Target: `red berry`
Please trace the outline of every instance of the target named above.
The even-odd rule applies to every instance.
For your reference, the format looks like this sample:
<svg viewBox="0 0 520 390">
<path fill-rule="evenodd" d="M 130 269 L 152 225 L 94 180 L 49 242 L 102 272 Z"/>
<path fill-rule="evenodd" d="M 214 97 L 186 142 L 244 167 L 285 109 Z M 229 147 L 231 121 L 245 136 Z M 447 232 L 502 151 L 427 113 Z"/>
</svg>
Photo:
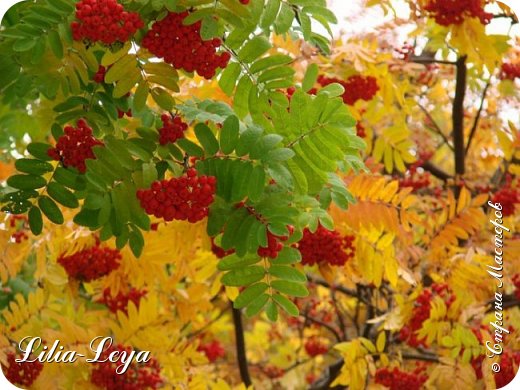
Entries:
<svg viewBox="0 0 520 390">
<path fill-rule="evenodd" d="M 424 289 L 422 293 L 417 297 L 413 311 L 408 325 L 402 328 L 399 337 L 402 341 L 406 341 L 411 347 L 418 347 L 420 346 L 427 347 L 426 343 L 426 339 L 417 339 L 417 332 L 422 328 L 423 324 L 430 316 L 431 306 L 431 302 L 434 296 L 437 295 L 442 297 L 447 307 L 448 307 L 453 303 L 456 298 L 447 284 L 433 284 L 431 287 Z"/>
<path fill-rule="evenodd" d="M 397 368 L 392 369 L 385 367 L 377 370 L 375 377 L 375 382 L 384 386 L 390 390 L 420 390 L 428 378 L 429 377 L 421 372 L 425 369 L 417 369 L 413 372 L 402 371 Z"/>
<path fill-rule="evenodd" d="M 39 375 L 43 368 L 43 364 L 38 361 L 31 362 L 27 361 L 21 363 L 14 361 L 19 358 L 13 353 L 11 352 L 7 354 L 7 366 L 2 365 L 2 370 L 8 381 L 14 384 L 22 386 L 26 388 L 30 387 Z M 30 360 L 34 359 L 32 356 Z"/>
<path fill-rule="evenodd" d="M 162 20 L 155 22 L 142 41 L 142 45 L 157 57 L 163 58 L 165 62 L 170 64 L 177 69 L 183 69 L 188 72 L 192 72 L 196 71 L 199 75 L 207 79 L 213 78 L 217 68 L 225 68 L 230 58 L 228 51 L 218 55 L 216 51 L 222 42 L 218 39 L 203 41 L 200 35 L 201 21 L 188 25 L 183 24 L 184 19 L 190 14 L 187 10 L 181 13 L 170 13 Z"/>
<path fill-rule="evenodd" d="M 105 390 L 132 390 L 155 389 L 160 388 L 163 383 L 160 374 L 160 367 L 158 361 L 152 357 L 147 363 L 138 363 L 133 361 L 127 371 L 123 374 L 119 375 L 116 371 L 117 366 L 121 364 L 120 360 L 112 363 L 109 359 L 110 354 L 116 352 L 120 357 L 124 352 L 127 357 L 131 355 L 132 348 L 121 345 L 111 346 L 101 353 L 99 360 L 100 362 L 95 364 L 91 374 L 91 383 Z"/>
<path fill-rule="evenodd" d="M 222 345 L 219 341 L 215 340 L 213 340 L 213 341 L 207 344 L 200 344 L 197 350 L 204 353 L 210 362 L 212 363 L 218 359 L 218 358 L 226 356 L 225 355 L 225 351 Z"/>
<path fill-rule="evenodd" d="M 168 143 L 175 143 L 179 139 L 184 137 L 184 132 L 187 130 L 188 126 L 179 116 L 172 117 L 164 113 L 161 117 L 164 126 L 160 128 L 159 131 L 160 136 L 159 141 L 162 146 Z"/>
<path fill-rule="evenodd" d="M 186 175 L 168 180 L 157 181 L 153 182 L 150 189 L 142 189 L 137 191 L 136 195 L 140 202 L 141 206 L 147 214 L 152 215 L 158 218 L 162 218 L 166 221 L 179 220 L 186 220 L 192 223 L 198 222 L 207 216 L 209 211 L 209 206 L 213 203 L 216 186 L 215 178 L 203 176 L 189 176 L 198 173 L 194 170 L 189 170 Z M 202 180 L 208 184 L 201 184 Z"/>
<path fill-rule="evenodd" d="M 147 291 L 145 290 L 138 290 L 132 287 L 127 293 L 119 292 L 115 297 L 111 295 L 110 288 L 106 288 L 103 292 L 103 296 L 100 302 L 104 304 L 108 307 L 111 312 L 116 313 L 120 311 L 127 313 L 127 309 L 129 302 L 133 302 L 139 308 L 139 303 L 141 298 L 146 295 Z"/>
<path fill-rule="evenodd" d="M 329 347 L 317 338 L 315 337 L 311 337 L 304 345 L 305 350 L 307 354 L 311 357 L 313 357 L 327 353 L 329 349 Z"/>
<path fill-rule="evenodd" d="M 122 257 L 119 250 L 106 247 L 100 247 L 98 243 L 92 247 L 81 250 L 69 255 L 62 254 L 58 259 L 58 263 L 64 267 L 69 277 L 82 281 L 87 282 L 103 277 L 119 267 L 120 261 Z"/>
<path fill-rule="evenodd" d="M 101 141 L 92 136 L 92 130 L 82 118 L 77 123 L 78 128 L 74 128 L 71 126 L 66 126 L 64 129 L 65 134 L 59 137 L 55 147 L 48 150 L 48 155 L 55 160 L 61 161 L 64 167 L 76 167 L 80 173 L 85 173 L 86 169 L 85 159 L 96 159 L 92 149 L 96 145 L 102 146 L 104 144 Z"/>
<path fill-rule="evenodd" d="M 354 236 L 343 236 L 338 232 L 334 231 L 330 231 L 321 226 L 319 226 L 316 232 L 312 233 L 307 229 L 304 230 L 302 239 L 297 244 L 299 250 L 302 256 L 302 264 L 307 265 L 312 265 L 323 262 L 335 266 L 341 266 L 354 257 L 355 251 L 353 244 L 354 240 Z"/>
<path fill-rule="evenodd" d="M 359 100 L 370 101 L 375 95 L 379 89 L 376 78 L 370 76 L 352 75 L 345 81 L 335 78 L 330 78 L 320 75 L 318 78 L 318 83 L 322 86 L 326 86 L 333 83 L 339 83 L 344 87 L 345 91 L 342 97 L 345 104 L 354 105 Z"/>
<path fill-rule="evenodd" d="M 100 42 L 106 45 L 110 45 L 118 41 L 123 42 L 127 42 L 134 33 L 145 25 L 137 13 L 130 12 L 125 12 L 123 6 L 118 4 L 116 0 L 82 0 L 76 4 L 76 21 L 71 23 L 71 27 L 73 39 L 77 41 L 81 41 L 86 40 L 92 43 Z"/>
<path fill-rule="evenodd" d="M 515 214 L 515 208 L 516 204 L 520 203 L 520 193 L 515 187 L 511 185 L 511 179 L 509 178 L 505 186 L 493 195 L 491 199 L 491 203 L 499 203 L 502 207 L 501 213 L 505 216 L 509 216 Z"/>
<path fill-rule="evenodd" d="M 484 11 L 485 2 L 482 0 L 459 0 L 455 1 L 451 0 L 431 0 L 424 6 L 424 10 L 435 19 L 436 23 L 445 26 L 462 24 L 465 18 L 474 17 L 480 19 L 481 23 L 485 25 L 491 21 L 493 15 Z"/>
<path fill-rule="evenodd" d="M 515 80 L 516 78 L 520 78 L 520 63 L 513 64 L 511 63 L 506 63 L 502 64 L 500 77 L 503 79 Z"/>
<path fill-rule="evenodd" d="M 104 80 L 106 72 L 106 68 L 105 67 L 100 65 L 98 69 L 98 70 L 94 76 L 94 80 L 95 82 L 100 84 L 104 82 Z"/>
</svg>

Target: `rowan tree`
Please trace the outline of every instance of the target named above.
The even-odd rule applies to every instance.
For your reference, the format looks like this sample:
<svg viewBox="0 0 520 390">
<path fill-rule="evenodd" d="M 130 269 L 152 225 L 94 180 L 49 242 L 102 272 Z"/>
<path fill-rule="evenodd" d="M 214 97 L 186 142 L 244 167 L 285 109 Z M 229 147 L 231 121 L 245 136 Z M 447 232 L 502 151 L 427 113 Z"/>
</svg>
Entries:
<svg viewBox="0 0 520 390">
<path fill-rule="evenodd" d="M 513 33 L 519 19 L 501 3 L 482 1 L 407 0 L 410 16 L 403 20 L 397 13 L 395 0 L 369 0 L 363 7 L 386 13 L 387 19 L 371 32 L 334 36 L 332 26 L 339 21 L 323 0 L 37 0 L 17 4 L 6 13 L 0 32 L 0 127 L 3 222 L 0 227 L 0 363 L 11 382 L 33 389 L 263 388 L 492 389 L 510 383 L 520 364 L 519 190 L 520 148 L 518 89 L 520 50 Z M 116 375 L 113 363 L 16 363 L 18 341 L 35 334 L 49 345 L 59 339 L 63 348 L 91 356 L 90 342 L 98 336 L 111 336 L 115 342 L 108 351 L 151 351 L 152 360 L 145 364 L 133 363 L 127 374 Z M 487 273 L 495 261 L 495 211 L 487 203 L 500 204 L 503 224 L 511 230 L 502 237 L 503 263 L 499 278 Z M 488 359 L 485 344 L 497 337 L 489 322 L 504 324 L 503 353 Z M 490 33 L 486 26 L 497 21 L 512 28 L 504 35 Z M 491 363 L 500 363 L 501 371 L 493 374 Z"/>
</svg>

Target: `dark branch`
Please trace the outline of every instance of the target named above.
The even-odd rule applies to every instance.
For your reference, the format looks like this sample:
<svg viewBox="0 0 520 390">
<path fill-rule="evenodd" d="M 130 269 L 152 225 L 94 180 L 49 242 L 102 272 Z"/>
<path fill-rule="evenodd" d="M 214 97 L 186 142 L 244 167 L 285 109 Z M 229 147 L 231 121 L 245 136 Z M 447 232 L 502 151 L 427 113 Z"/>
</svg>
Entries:
<svg viewBox="0 0 520 390">
<path fill-rule="evenodd" d="M 434 58 L 427 56 L 429 57 L 419 56 L 411 56 L 409 61 L 421 64 L 433 64 L 433 63 L 437 64 L 456 65 L 456 62 L 443 60 L 437 60 Z"/>
<path fill-rule="evenodd" d="M 426 161 L 422 166 L 422 168 L 429 172 L 436 177 L 444 181 L 446 181 L 451 178 L 453 177 L 429 161 Z"/>
<path fill-rule="evenodd" d="M 328 330 L 334 335 L 338 342 L 342 342 L 343 340 L 341 336 L 336 329 L 327 323 L 312 317 L 302 312 L 302 316 L 309 321 L 318 324 L 322 326 Z"/>
<path fill-rule="evenodd" d="M 469 138 L 466 147 L 465 152 L 466 157 L 467 155 L 469 150 L 474 136 L 478 127 L 479 122 L 483 109 L 484 103 L 486 98 L 487 92 L 490 86 L 489 80 L 486 84 L 482 94 L 481 102 L 479 108 L 469 135 Z"/>
<path fill-rule="evenodd" d="M 248 363 L 246 355 L 246 348 L 244 336 L 244 332 L 242 320 L 241 311 L 232 307 L 233 320 L 235 331 L 236 344 L 237 358 L 240 374 L 241 379 L 246 387 L 252 386 L 252 382 L 250 376 L 248 367 Z"/>
<path fill-rule="evenodd" d="M 329 366 L 326 373 L 319 379 L 309 387 L 309 390 L 327 390 L 332 388 L 330 385 L 336 378 L 339 374 L 344 363 L 344 359 L 339 359 L 334 363 Z M 339 386 L 334 389 L 341 389 L 346 387 Z"/>
<path fill-rule="evenodd" d="M 455 96 L 453 104 L 452 117 L 455 160 L 455 172 L 457 176 L 462 176 L 465 172 L 465 156 L 464 133 L 464 101 L 466 90 L 466 76 L 467 72 L 466 61 L 466 56 L 461 56 L 456 63 L 456 83 Z"/>
</svg>

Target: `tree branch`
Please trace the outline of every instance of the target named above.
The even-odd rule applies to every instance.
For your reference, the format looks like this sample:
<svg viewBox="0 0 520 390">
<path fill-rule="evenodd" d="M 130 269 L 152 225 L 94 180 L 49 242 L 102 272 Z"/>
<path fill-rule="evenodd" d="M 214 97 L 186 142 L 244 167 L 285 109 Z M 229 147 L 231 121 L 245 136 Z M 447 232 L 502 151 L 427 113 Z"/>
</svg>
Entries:
<svg viewBox="0 0 520 390">
<path fill-rule="evenodd" d="M 456 63 L 456 81 L 455 96 L 453 104 L 452 116 L 455 159 L 455 172 L 457 176 L 462 176 L 465 172 L 465 156 L 464 133 L 464 101 L 466 90 L 466 77 L 467 73 L 466 60 L 467 56 L 461 56 Z"/>
<path fill-rule="evenodd" d="M 423 163 L 422 168 L 429 172 L 436 177 L 444 181 L 446 181 L 451 178 L 453 177 L 429 161 L 427 161 Z"/>
<path fill-rule="evenodd" d="M 439 126 L 431 115 L 426 108 L 419 103 L 417 102 L 418 107 L 420 108 L 427 117 L 432 124 L 437 133 L 438 133 L 451 150 L 455 150 L 452 144 L 450 143 L 448 138 L 444 134 Z"/>
<path fill-rule="evenodd" d="M 471 145 L 472 140 L 475 134 L 478 127 L 479 122 L 483 108 L 486 97 L 487 92 L 490 86 L 490 82 L 489 80 L 486 84 L 482 94 L 481 102 L 479 108 L 469 135 L 469 138 L 466 146 L 465 153 L 466 157 L 467 155 Z"/>
<path fill-rule="evenodd" d="M 244 332 L 242 320 L 241 311 L 232 307 L 233 320 L 235 331 L 236 344 L 237 358 L 240 374 L 241 379 L 246 387 L 252 386 L 252 382 L 250 376 L 248 367 L 248 363 L 246 355 L 246 348 L 244 336 Z M 233 305 L 232 301 L 230 305 Z"/>
<path fill-rule="evenodd" d="M 344 363 L 344 359 L 339 359 L 334 363 L 329 366 L 326 373 L 319 379 L 309 387 L 309 390 L 326 390 L 331 389 L 330 385 L 336 378 L 339 374 Z M 334 389 L 341 389 L 346 388 L 342 386 L 339 386 Z"/>
</svg>

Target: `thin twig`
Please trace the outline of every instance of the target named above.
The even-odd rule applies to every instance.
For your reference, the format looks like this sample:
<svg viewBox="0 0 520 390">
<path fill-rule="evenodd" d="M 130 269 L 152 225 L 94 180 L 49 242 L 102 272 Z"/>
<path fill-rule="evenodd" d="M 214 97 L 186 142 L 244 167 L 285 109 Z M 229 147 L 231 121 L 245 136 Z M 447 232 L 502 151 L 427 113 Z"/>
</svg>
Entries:
<svg viewBox="0 0 520 390">
<path fill-rule="evenodd" d="M 454 149 L 453 145 L 452 145 L 447 137 L 442 131 L 440 127 L 425 107 L 418 102 L 417 103 L 418 107 L 420 108 L 427 117 L 432 124 L 434 129 L 438 135 L 439 134 L 442 137 L 443 141 L 447 144 L 449 148 L 453 151 Z"/>
<path fill-rule="evenodd" d="M 482 94 L 481 102 L 479 108 L 469 135 L 469 138 L 466 147 L 465 152 L 466 157 L 467 155 L 469 150 L 474 136 L 478 127 L 479 121 L 481 117 L 481 115 L 486 97 L 487 92 L 491 84 L 489 80 L 486 84 Z"/>
</svg>

